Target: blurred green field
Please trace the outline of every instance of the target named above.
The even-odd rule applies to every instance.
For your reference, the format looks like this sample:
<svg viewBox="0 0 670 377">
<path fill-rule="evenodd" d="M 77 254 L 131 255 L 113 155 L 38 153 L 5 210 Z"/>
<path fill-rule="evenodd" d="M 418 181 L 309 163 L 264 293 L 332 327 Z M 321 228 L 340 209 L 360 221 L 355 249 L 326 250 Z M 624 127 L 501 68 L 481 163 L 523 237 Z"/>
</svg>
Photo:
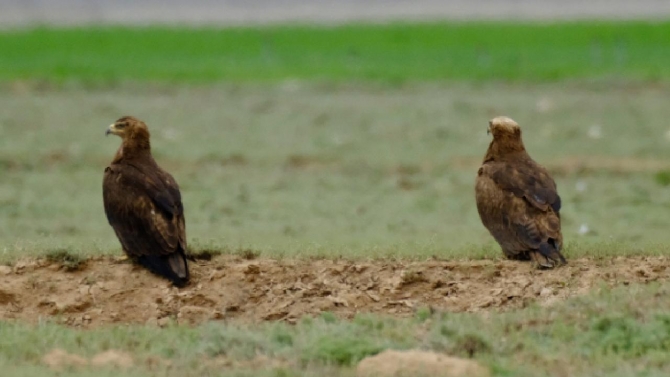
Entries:
<svg viewBox="0 0 670 377">
<path fill-rule="evenodd" d="M 103 136 L 106 126 L 123 114 L 134 114 L 149 123 L 155 157 L 180 183 L 187 215 L 187 234 L 193 247 L 232 250 L 250 248 L 269 256 L 325 255 L 355 257 L 498 257 L 501 253 L 479 221 L 473 195 L 474 176 L 490 139 L 486 132 L 488 119 L 499 114 L 512 115 L 523 127 L 525 141 L 532 156 L 554 172 L 563 201 L 563 225 L 568 257 L 585 255 L 642 254 L 664 253 L 667 242 L 667 212 L 670 205 L 670 156 L 668 87 L 559 85 L 414 85 L 401 88 L 301 85 L 295 83 L 282 85 L 149 88 L 139 86 L 96 91 L 17 89 L 0 93 L 0 167 L 3 179 L 0 185 L 0 257 L 6 260 L 59 248 L 87 254 L 121 252 L 103 213 L 101 194 L 102 173 L 120 144 L 119 138 Z"/>
<path fill-rule="evenodd" d="M 667 81 L 670 76 L 670 22 L 628 22 L 490 23 L 473 22 L 469 23 L 387 24 L 356 24 L 336 26 L 273 26 L 257 28 L 176 28 L 162 27 L 130 28 L 116 27 L 12 30 L 0 32 L 0 81 L 39 80 L 62 84 L 72 81 L 89 85 L 110 85 L 127 81 L 182 83 L 241 82 L 262 82 L 296 79 L 345 82 L 359 80 L 393 83 L 439 80 L 552 81 L 583 79 Z"/>
<path fill-rule="evenodd" d="M 251 326 L 215 322 L 195 328 L 171 325 L 166 328 L 139 326 L 110 327 L 83 331 L 46 323 L 34 327 L 15 323 L 0 322 L 0 365 L 6 375 L 28 377 L 49 375 L 86 376 L 117 376 L 122 371 L 113 367 L 69 365 L 66 358 L 61 358 L 60 372 L 55 372 L 42 363 L 42 357 L 56 348 L 87 359 L 110 349 L 130 354 L 134 367 L 121 373 L 125 376 L 313 376 L 355 376 L 354 366 L 363 358 L 386 349 L 424 349 L 476 360 L 492 370 L 494 376 L 606 376 L 618 377 L 637 376 L 660 377 L 670 374 L 670 362 L 667 355 L 670 350 L 670 285 L 665 283 L 613 289 L 555 304 L 548 308 L 533 306 L 522 310 L 484 315 L 444 313 L 432 313 L 426 308 L 420 308 L 412 319 L 398 319 L 360 315 L 352 321 L 344 321 L 327 312 L 315 319 L 307 318 L 295 325 L 274 322 Z"/>
</svg>

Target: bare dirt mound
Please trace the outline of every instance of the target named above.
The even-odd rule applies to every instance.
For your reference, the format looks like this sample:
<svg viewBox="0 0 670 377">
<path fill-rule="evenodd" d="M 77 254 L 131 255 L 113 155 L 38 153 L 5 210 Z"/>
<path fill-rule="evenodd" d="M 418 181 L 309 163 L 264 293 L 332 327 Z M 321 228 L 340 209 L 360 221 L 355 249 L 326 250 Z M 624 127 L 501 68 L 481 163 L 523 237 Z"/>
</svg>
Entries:
<svg viewBox="0 0 670 377">
<path fill-rule="evenodd" d="M 48 319 L 74 326 L 89 327 L 112 323 L 144 323 L 162 325 L 172 322 L 195 324 L 210 320 L 230 320 L 246 322 L 280 320 L 292 322 L 305 315 L 314 315 L 328 310 L 344 318 L 365 312 L 407 316 L 423 305 L 437 310 L 457 312 L 520 308 L 534 302 L 546 304 L 585 293 L 594 287 L 636 283 L 670 279 L 670 257 L 634 257 L 599 260 L 581 259 L 571 260 L 569 265 L 553 271 L 536 271 L 527 263 L 511 261 L 357 261 L 317 259 L 284 260 L 262 259 L 249 260 L 233 256 L 222 256 L 209 261 L 192 263 L 193 280 L 187 288 L 180 289 L 136 266 L 110 258 L 91 259 L 70 273 L 60 264 L 42 260 L 24 260 L 11 267 L 0 267 L 0 319 L 15 319 L 34 323 Z"/>
</svg>

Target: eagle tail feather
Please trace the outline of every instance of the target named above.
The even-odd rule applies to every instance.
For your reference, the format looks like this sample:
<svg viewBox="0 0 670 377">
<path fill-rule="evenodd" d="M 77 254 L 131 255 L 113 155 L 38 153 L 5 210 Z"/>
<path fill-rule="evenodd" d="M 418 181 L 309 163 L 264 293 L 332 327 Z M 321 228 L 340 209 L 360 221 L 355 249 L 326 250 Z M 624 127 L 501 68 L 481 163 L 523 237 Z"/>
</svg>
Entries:
<svg viewBox="0 0 670 377">
<path fill-rule="evenodd" d="M 139 263 L 154 273 L 169 279 L 176 287 L 182 287 L 186 285 L 189 279 L 189 272 L 185 256 L 183 252 L 179 252 L 168 255 L 149 255 L 141 256 L 138 260 Z"/>
</svg>

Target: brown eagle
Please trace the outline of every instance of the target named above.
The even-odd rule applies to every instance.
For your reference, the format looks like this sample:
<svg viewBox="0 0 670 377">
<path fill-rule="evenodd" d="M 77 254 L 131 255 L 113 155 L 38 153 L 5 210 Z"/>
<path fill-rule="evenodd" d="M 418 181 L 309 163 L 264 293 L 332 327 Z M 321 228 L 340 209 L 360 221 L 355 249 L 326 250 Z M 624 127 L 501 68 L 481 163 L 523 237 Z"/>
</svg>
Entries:
<svg viewBox="0 0 670 377">
<path fill-rule="evenodd" d="M 103 196 L 105 213 L 121 244 L 124 252 L 132 259 L 152 271 L 169 279 L 177 286 L 183 286 L 188 282 L 189 274 L 186 258 L 187 245 L 186 241 L 184 212 L 178 185 L 172 176 L 158 166 L 151 154 L 149 130 L 145 123 L 131 116 L 125 116 L 119 119 L 106 130 L 106 135 L 113 134 L 121 137 L 122 143 L 110 165 L 105 169 L 103 183 Z"/>
<path fill-rule="evenodd" d="M 539 268 L 551 268 L 567 262 L 561 253 L 562 239 L 560 217 L 561 200 L 557 192 L 556 185 L 546 169 L 535 162 L 526 152 L 521 136 L 521 130 L 518 124 L 510 118 L 501 116 L 490 120 L 488 131 L 493 136 L 482 165 L 479 169 L 475 187 L 478 212 L 484 225 L 501 247 L 505 255 L 512 259 L 533 260 Z"/>
</svg>

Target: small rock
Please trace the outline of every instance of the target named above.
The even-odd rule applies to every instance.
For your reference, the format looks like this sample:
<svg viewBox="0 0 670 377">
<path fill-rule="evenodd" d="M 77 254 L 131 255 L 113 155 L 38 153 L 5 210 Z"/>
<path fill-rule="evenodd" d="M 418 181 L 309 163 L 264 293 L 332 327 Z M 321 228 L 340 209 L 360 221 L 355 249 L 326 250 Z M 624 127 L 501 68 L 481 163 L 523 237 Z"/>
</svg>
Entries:
<svg viewBox="0 0 670 377">
<path fill-rule="evenodd" d="M 11 274 L 12 271 L 11 267 L 4 265 L 0 265 L 0 275 L 7 275 Z"/>
<path fill-rule="evenodd" d="M 260 274 L 260 268 L 259 266 L 254 264 L 249 264 L 251 265 L 248 265 L 244 272 L 247 275 L 253 275 Z"/>
<path fill-rule="evenodd" d="M 157 320 L 157 323 L 159 327 L 166 327 L 170 322 L 170 318 L 168 317 L 164 317 Z"/>
<path fill-rule="evenodd" d="M 439 377 L 490 377 L 490 371 L 486 368 L 471 360 L 452 357 L 442 354 L 415 350 L 401 351 L 387 350 L 377 355 L 366 358 L 361 361 L 356 368 L 357 376 L 362 377 L 426 376 Z"/>
<path fill-rule="evenodd" d="M 540 292 L 540 297 L 547 298 L 545 297 L 549 297 L 553 295 L 553 290 L 545 287 Z"/>
<path fill-rule="evenodd" d="M 377 295 L 371 292 L 366 292 L 366 293 L 370 299 L 371 299 L 375 302 L 379 302 L 380 301 L 380 297 Z"/>
<path fill-rule="evenodd" d="M 55 305 L 53 307 L 51 314 L 70 313 L 75 313 L 84 311 L 92 306 L 92 302 L 88 299 L 84 299 L 80 300 L 76 298 L 66 298 L 62 301 L 53 301 Z"/>
<path fill-rule="evenodd" d="M 640 267 L 635 270 L 636 275 L 640 277 L 649 277 L 654 274 L 652 273 L 651 273 L 649 269 L 645 267 Z"/>
<path fill-rule="evenodd" d="M 339 297 L 328 296 L 328 299 L 336 306 L 338 306 L 349 307 L 349 303 L 346 299 Z"/>
</svg>

